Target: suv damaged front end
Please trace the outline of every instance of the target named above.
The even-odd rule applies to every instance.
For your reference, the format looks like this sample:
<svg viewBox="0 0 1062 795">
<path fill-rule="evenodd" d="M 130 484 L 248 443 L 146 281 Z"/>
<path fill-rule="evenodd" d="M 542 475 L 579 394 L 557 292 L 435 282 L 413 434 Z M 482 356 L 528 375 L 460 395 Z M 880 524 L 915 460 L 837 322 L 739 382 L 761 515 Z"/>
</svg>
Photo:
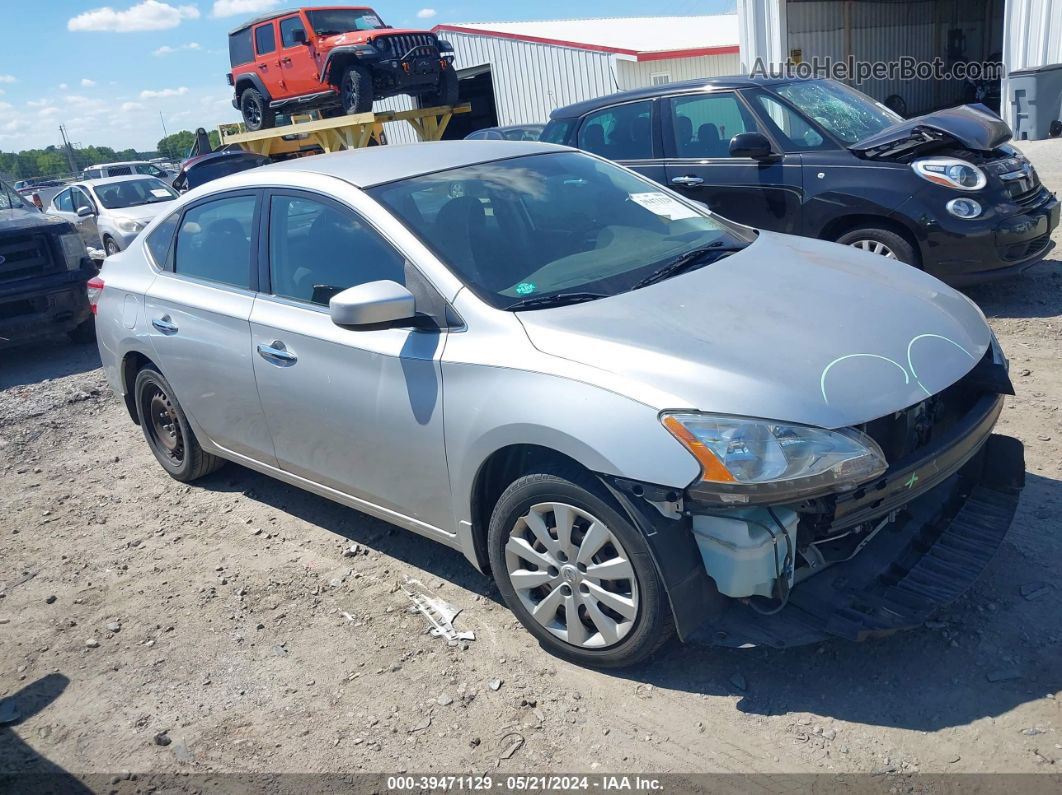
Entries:
<svg viewBox="0 0 1062 795">
<path fill-rule="evenodd" d="M 640 519 L 669 590 L 679 635 L 686 641 L 728 646 L 764 645 L 781 648 L 837 637 L 860 640 L 920 625 L 936 611 L 956 599 L 976 580 L 1006 537 L 1024 482 L 1024 452 L 1019 440 L 992 433 L 1007 394 L 1013 394 L 1005 358 L 994 340 L 979 362 L 958 382 L 910 407 L 841 432 L 732 418 L 663 413 L 662 421 L 702 464 L 702 477 L 681 492 L 610 478 L 614 494 Z"/>
</svg>

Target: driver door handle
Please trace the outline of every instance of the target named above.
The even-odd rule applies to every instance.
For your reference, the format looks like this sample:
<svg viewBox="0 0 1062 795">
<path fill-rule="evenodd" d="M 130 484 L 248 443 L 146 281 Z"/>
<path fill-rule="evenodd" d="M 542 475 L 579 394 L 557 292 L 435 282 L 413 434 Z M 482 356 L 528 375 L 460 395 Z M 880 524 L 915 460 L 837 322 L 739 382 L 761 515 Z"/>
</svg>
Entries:
<svg viewBox="0 0 1062 795">
<path fill-rule="evenodd" d="M 690 187 L 702 185 L 704 181 L 702 178 L 694 176 L 679 176 L 671 179 L 672 184 Z"/>
<path fill-rule="evenodd" d="M 280 59 L 281 64 L 282 63 L 288 63 L 288 64 L 292 63 L 292 59 L 286 56 Z"/>
<path fill-rule="evenodd" d="M 161 318 L 154 319 L 151 321 L 154 328 L 161 333 L 169 335 L 176 334 L 178 331 L 178 326 L 172 323 L 169 316 L 166 315 Z"/>
<path fill-rule="evenodd" d="M 257 346 L 257 351 L 260 356 L 271 363 L 280 366 L 290 366 L 297 362 L 297 356 L 293 353 L 285 349 L 282 342 L 278 341 L 274 341 L 268 345 L 260 342 Z"/>
</svg>

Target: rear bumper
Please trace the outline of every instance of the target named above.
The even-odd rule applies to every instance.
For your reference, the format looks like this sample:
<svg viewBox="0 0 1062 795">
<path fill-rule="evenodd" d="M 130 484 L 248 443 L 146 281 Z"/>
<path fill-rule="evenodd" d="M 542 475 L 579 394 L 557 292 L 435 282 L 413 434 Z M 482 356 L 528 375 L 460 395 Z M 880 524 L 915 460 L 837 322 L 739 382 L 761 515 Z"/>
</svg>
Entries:
<svg viewBox="0 0 1062 795">
<path fill-rule="evenodd" d="M 81 324 L 91 316 L 85 285 L 92 274 L 85 270 L 69 271 L 25 281 L 16 286 L 8 286 L 0 291 L 0 346 L 16 343 L 67 332 Z"/>
<path fill-rule="evenodd" d="M 861 640 L 921 625 L 935 612 L 955 600 L 976 581 L 1001 544 L 1011 524 L 1024 483 L 1024 450 L 1018 439 L 992 434 L 984 445 L 955 472 L 901 508 L 895 521 L 884 528 L 852 559 L 834 566 L 794 586 L 786 607 L 772 615 L 759 614 L 745 604 L 729 600 L 722 615 L 683 637 L 689 642 L 728 646 L 762 645 L 780 648 L 811 643 L 834 637 Z"/>
</svg>

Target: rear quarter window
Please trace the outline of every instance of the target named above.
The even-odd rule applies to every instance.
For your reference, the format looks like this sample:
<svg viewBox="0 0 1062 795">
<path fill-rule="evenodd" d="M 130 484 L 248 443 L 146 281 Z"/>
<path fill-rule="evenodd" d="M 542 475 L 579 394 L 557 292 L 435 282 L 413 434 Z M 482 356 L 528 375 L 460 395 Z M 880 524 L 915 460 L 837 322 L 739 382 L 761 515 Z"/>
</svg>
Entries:
<svg viewBox="0 0 1062 795">
<path fill-rule="evenodd" d="M 250 27 L 232 34 L 229 38 L 229 43 L 230 65 L 234 67 L 254 61 L 254 55 L 252 47 L 252 35 Z"/>
</svg>

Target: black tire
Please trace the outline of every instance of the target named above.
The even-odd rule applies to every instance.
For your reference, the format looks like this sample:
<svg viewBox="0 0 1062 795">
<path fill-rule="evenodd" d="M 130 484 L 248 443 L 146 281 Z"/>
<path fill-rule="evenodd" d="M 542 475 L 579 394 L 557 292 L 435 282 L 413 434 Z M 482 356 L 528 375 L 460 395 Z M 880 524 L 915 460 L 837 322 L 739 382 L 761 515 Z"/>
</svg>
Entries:
<svg viewBox="0 0 1062 795">
<path fill-rule="evenodd" d="M 849 231 L 841 236 L 835 241 L 841 244 L 853 246 L 874 253 L 880 253 L 884 254 L 884 250 L 892 252 L 894 258 L 909 265 L 920 267 L 920 259 L 917 252 L 908 240 L 896 232 L 878 227 L 864 227 Z M 881 252 L 873 250 L 880 244 L 885 249 Z"/>
<path fill-rule="evenodd" d="M 343 110 L 346 114 L 351 115 L 371 112 L 374 98 L 372 78 L 368 70 L 358 64 L 351 64 L 345 71 L 341 82 L 340 93 Z"/>
<path fill-rule="evenodd" d="M 346 115 L 344 108 L 340 107 L 333 107 L 324 108 L 319 110 L 319 113 L 322 119 L 327 119 L 340 117 Z"/>
<path fill-rule="evenodd" d="M 421 100 L 421 106 L 427 108 L 441 106 L 452 106 L 457 104 L 459 100 L 459 79 L 453 68 L 448 68 L 440 72 L 437 88 L 422 95 Z"/>
<path fill-rule="evenodd" d="M 183 482 L 191 482 L 216 470 L 226 463 L 223 459 L 203 451 L 194 434 L 183 411 L 166 379 L 154 367 L 146 366 L 138 372 L 134 386 L 134 396 L 140 425 L 151 450 L 165 471 L 176 480 Z M 173 430 L 167 432 L 162 429 L 164 411 L 166 425 Z"/>
<path fill-rule="evenodd" d="M 95 317 L 91 316 L 66 334 L 72 343 L 79 344 L 88 344 L 96 340 Z"/>
<path fill-rule="evenodd" d="M 252 88 L 248 88 L 241 93 L 240 100 L 240 107 L 246 129 L 253 132 L 263 129 L 269 129 L 275 126 L 276 113 L 269 107 L 269 104 L 260 92 Z"/>
<path fill-rule="evenodd" d="M 115 241 L 109 236 L 104 238 L 104 249 L 108 257 L 109 256 L 117 253 L 121 250 L 116 241 Z"/>
<path fill-rule="evenodd" d="M 572 466 L 520 477 L 504 491 L 493 510 L 488 533 L 488 552 L 493 576 L 504 601 L 529 632 L 552 654 L 582 665 L 604 668 L 615 668 L 633 665 L 647 658 L 672 636 L 674 627 L 668 599 L 644 537 L 617 505 L 600 482 L 581 469 Z M 637 612 L 630 627 L 617 643 L 597 648 L 573 645 L 555 635 L 535 619 L 518 595 L 510 579 L 506 561 L 506 545 L 521 518 L 529 512 L 532 505 L 554 501 L 559 502 L 590 514 L 604 524 L 621 546 L 619 553 L 626 556 L 634 573 L 637 590 Z M 594 624 L 583 622 L 588 628 Z"/>
</svg>

